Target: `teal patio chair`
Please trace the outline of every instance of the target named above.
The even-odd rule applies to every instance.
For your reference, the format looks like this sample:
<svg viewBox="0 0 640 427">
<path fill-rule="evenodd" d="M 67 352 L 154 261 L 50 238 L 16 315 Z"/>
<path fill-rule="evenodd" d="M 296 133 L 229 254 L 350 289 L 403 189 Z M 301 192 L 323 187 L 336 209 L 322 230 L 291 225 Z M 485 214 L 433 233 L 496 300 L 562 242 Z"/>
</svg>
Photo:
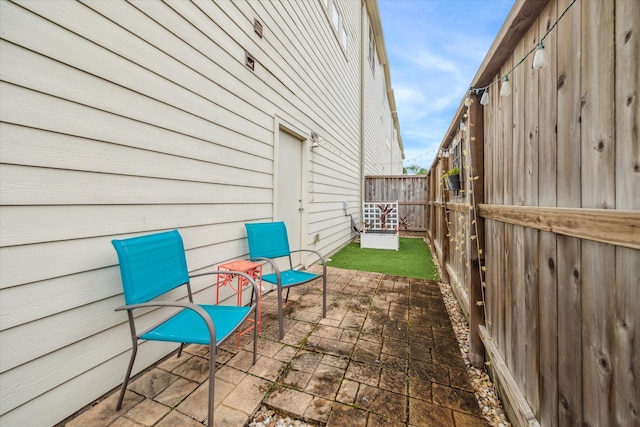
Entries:
<svg viewBox="0 0 640 427">
<path fill-rule="evenodd" d="M 262 280 L 276 285 L 277 291 L 279 326 L 279 340 L 283 339 L 284 335 L 282 290 L 287 288 L 287 303 L 289 288 L 304 284 L 322 277 L 323 292 L 322 311 L 322 318 L 326 317 L 326 261 L 319 252 L 310 249 L 290 250 L 285 222 L 268 222 L 266 223 L 249 223 L 245 224 L 248 240 L 249 256 L 252 261 L 264 260 L 270 264 L 274 272 L 263 276 Z M 308 252 L 316 255 L 322 264 L 322 275 L 294 269 L 291 253 Z M 274 260 L 284 257 L 288 258 L 288 269 L 281 271 Z"/>
<path fill-rule="evenodd" d="M 178 357 L 180 356 L 183 346 L 190 343 L 209 346 L 209 392 L 208 425 L 213 426 L 215 370 L 216 348 L 233 334 L 253 311 L 255 326 L 257 319 L 256 304 L 242 307 L 194 304 L 182 238 L 177 230 L 144 236 L 111 241 L 118 255 L 126 305 L 116 308 L 117 311 L 126 310 L 128 317 L 132 341 L 132 353 L 120 394 L 116 410 L 121 408 L 137 352 L 139 340 L 154 340 L 180 343 Z M 134 314 L 135 309 L 150 307 L 172 307 L 180 309 L 158 324 L 142 332 L 137 332 Z M 183 285 L 186 285 L 186 300 L 163 300 L 159 297 Z M 257 329 L 254 326 L 253 363 L 256 363 Z M 244 277 L 254 286 L 255 293 L 260 291 L 252 278 L 241 272 L 233 272 Z M 213 272 L 190 276 L 195 277 L 219 273 Z"/>
</svg>

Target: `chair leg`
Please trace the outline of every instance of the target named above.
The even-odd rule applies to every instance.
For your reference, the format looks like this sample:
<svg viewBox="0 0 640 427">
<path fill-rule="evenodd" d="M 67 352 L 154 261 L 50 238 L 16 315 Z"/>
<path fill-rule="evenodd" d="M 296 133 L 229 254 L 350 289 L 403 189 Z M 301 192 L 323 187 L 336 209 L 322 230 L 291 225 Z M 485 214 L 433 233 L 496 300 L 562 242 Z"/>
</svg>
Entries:
<svg viewBox="0 0 640 427">
<path fill-rule="evenodd" d="M 278 285 L 277 288 L 278 309 L 279 327 L 279 340 L 282 340 L 284 335 L 283 317 L 282 296 L 282 289 L 281 285 Z"/>
<path fill-rule="evenodd" d="M 119 411 L 121 409 L 125 394 L 127 388 L 131 373 L 134 363 L 137 352 L 137 340 L 134 340 L 132 350 L 132 352 L 128 368 L 122 385 L 120 395 L 116 407 L 116 411 Z"/>
<path fill-rule="evenodd" d="M 326 276 L 323 276 L 323 299 L 322 314 L 322 318 L 325 318 L 326 316 Z"/>
<path fill-rule="evenodd" d="M 179 348 L 178 350 L 177 357 L 180 357 L 182 353 L 185 343 L 181 343 Z"/>
<path fill-rule="evenodd" d="M 217 348 L 215 342 L 210 344 L 209 377 L 209 393 L 208 416 L 208 427 L 213 427 L 214 421 L 214 401 L 215 397 L 214 393 L 215 385 L 215 364 L 216 352 Z"/>
<path fill-rule="evenodd" d="M 258 336 L 259 314 L 260 314 L 258 308 L 259 307 L 256 303 L 256 307 L 254 309 L 254 333 L 253 354 L 253 365 L 255 365 L 256 361 L 257 348 Z"/>
<path fill-rule="evenodd" d="M 288 302 L 289 292 L 290 292 L 290 288 L 288 288 L 287 291 L 285 301 L 286 304 Z"/>
</svg>

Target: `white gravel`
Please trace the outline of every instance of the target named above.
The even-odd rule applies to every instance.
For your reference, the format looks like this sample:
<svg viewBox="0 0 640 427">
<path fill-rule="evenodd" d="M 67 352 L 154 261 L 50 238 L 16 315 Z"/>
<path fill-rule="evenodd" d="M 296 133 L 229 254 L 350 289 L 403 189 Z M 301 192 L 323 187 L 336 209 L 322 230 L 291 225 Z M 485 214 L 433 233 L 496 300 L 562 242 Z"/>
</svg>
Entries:
<svg viewBox="0 0 640 427">
<path fill-rule="evenodd" d="M 252 422 L 247 426 L 252 427 L 316 427 L 301 420 L 292 419 L 289 417 L 276 414 L 274 411 L 264 406 L 262 406 L 260 410 L 256 413 Z"/>
</svg>

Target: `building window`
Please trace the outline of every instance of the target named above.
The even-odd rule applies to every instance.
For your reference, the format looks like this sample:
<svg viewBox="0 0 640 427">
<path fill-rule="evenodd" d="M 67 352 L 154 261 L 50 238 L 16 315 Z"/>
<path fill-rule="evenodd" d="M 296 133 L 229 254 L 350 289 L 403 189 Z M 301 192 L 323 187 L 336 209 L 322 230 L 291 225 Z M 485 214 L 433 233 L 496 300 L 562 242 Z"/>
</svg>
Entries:
<svg viewBox="0 0 640 427">
<path fill-rule="evenodd" d="M 327 18 L 330 23 L 338 44 L 340 45 L 346 57 L 348 51 L 349 35 L 346 23 L 342 16 L 338 7 L 338 0 L 319 0 L 327 17 Z"/>
<path fill-rule="evenodd" d="M 337 33 L 339 33 L 340 27 L 340 16 L 336 3 L 334 2 L 332 6 L 332 15 L 331 13 L 332 18 L 332 22 L 334 29 Z"/>
<path fill-rule="evenodd" d="M 343 22 L 341 34 L 341 40 L 343 49 L 347 52 L 348 42 L 348 35 L 346 27 Z"/>
<path fill-rule="evenodd" d="M 386 82 L 383 75 L 382 80 L 383 78 L 382 85 L 382 102 L 383 108 L 387 107 L 387 87 Z"/>
<path fill-rule="evenodd" d="M 369 43 L 368 56 L 372 71 L 375 76 L 375 62 L 376 64 L 375 57 L 376 53 L 375 40 L 373 29 L 370 22 L 369 29 Z"/>
</svg>

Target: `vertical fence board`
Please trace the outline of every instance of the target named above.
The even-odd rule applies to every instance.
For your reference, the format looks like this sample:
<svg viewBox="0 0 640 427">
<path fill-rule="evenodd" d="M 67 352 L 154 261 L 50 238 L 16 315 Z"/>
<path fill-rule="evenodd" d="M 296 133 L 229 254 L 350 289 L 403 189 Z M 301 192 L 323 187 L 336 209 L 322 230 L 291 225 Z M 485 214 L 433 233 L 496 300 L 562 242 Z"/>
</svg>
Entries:
<svg viewBox="0 0 640 427">
<path fill-rule="evenodd" d="M 613 383 L 612 372 L 614 361 L 613 347 L 611 331 L 616 327 L 613 323 L 615 309 L 614 304 L 614 295 L 607 283 L 611 283 L 612 266 L 615 266 L 615 252 L 612 246 L 590 241 L 582 241 L 582 249 L 582 310 L 586 315 L 582 316 L 583 326 L 582 334 L 583 338 L 583 402 L 584 422 L 589 425 L 599 426 L 614 425 L 613 403 Z M 615 293 L 615 280 L 613 289 Z"/>
<path fill-rule="evenodd" d="M 512 285 L 512 317 L 513 321 L 512 332 L 512 344 L 514 348 L 514 361 L 513 368 L 514 376 L 520 385 L 523 386 L 525 382 L 526 358 L 526 329 L 525 284 L 524 259 L 525 229 L 521 226 L 513 226 L 512 237 L 512 262 L 506 267 L 511 269 Z"/>
<path fill-rule="evenodd" d="M 523 330 L 524 372 L 524 393 L 534 412 L 538 414 L 539 404 L 538 390 L 539 385 L 538 305 L 538 231 L 527 227 L 523 232 L 523 298 Z M 533 56 L 529 56 L 522 67 L 525 72 L 525 103 L 527 107 L 524 113 L 524 168 L 521 172 L 524 176 L 524 182 L 523 203 L 528 206 L 538 206 L 538 160 L 539 134 L 538 130 L 539 118 L 538 102 L 539 98 L 538 79 L 540 74 L 548 72 L 548 67 L 541 70 L 533 69 L 532 64 Z M 537 45 L 539 41 L 538 29 L 535 24 L 524 38 L 526 51 Z"/>
<path fill-rule="evenodd" d="M 539 247 L 533 250 L 539 251 L 539 380 L 539 409 L 537 413 L 542 425 L 552 427 L 558 426 L 558 374 L 557 339 L 558 317 L 556 264 L 557 266 L 556 237 L 553 233 L 539 232 Z M 543 206 L 556 206 L 557 145 L 556 130 L 558 112 L 557 107 L 557 55 L 550 55 L 550 66 L 538 74 L 540 107 L 538 112 L 539 128 L 538 205 Z M 557 17 L 557 2 L 550 2 L 541 13 L 538 24 L 539 35 L 545 34 Z M 544 41 L 545 46 L 552 52 L 557 52 L 557 32 L 551 32 Z"/>
<path fill-rule="evenodd" d="M 557 333 L 558 323 L 557 279 L 556 272 L 557 259 L 556 242 L 556 234 L 548 232 L 540 232 L 539 237 L 539 308 L 539 317 L 540 321 L 539 332 L 539 358 L 540 374 L 539 383 L 539 418 L 542 425 L 549 426 L 558 426 L 558 381 L 558 337 Z"/>
<path fill-rule="evenodd" d="M 487 308 L 487 315 L 491 322 L 491 333 L 495 340 L 496 346 L 504 352 L 504 323 L 501 319 L 504 315 L 504 290 L 500 272 L 502 267 L 500 261 L 502 254 L 498 245 L 501 233 L 498 229 L 502 224 L 495 221 L 485 221 L 487 241 L 487 249 L 492 255 L 487 254 L 486 291 L 490 297 L 490 308 Z M 491 174 L 485 182 L 485 188 L 490 188 L 492 203 L 501 203 L 502 197 L 502 183 L 504 179 L 499 178 L 504 174 L 504 163 L 496 161 L 496 155 L 502 144 L 501 136 L 497 131 L 495 126 L 487 126 L 483 129 L 485 136 L 485 171 L 490 170 Z M 493 123 L 498 120 L 502 111 L 502 100 L 497 100 L 494 107 L 484 112 L 485 123 Z M 487 160 L 490 155 L 490 161 Z"/>
<path fill-rule="evenodd" d="M 614 358 L 613 386 L 615 425 L 623 426 L 630 425 L 640 425 L 640 389 L 638 383 L 640 376 L 640 364 L 638 360 L 640 353 L 640 311 L 637 306 L 640 299 L 640 277 L 637 272 L 640 264 L 640 251 L 626 248 L 616 248 L 616 288 L 614 305 L 615 313 L 615 320 L 612 326 L 614 330 Z"/>
<path fill-rule="evenodd" d="M 581 86 L 583 108 L 581 120 L 582 128 L 581 174 L 582 192 L 582 207 L 610 209 L 615 208 L 615 149 L 614 104 L 615 78 L 612 65 L 614 63 L 613 2 L 583 1 L 576 4 L 582 7 L 582 52 L 587 53 L 581 56 L 582 81 Z M 600 31 L 593 30 L 601 27 Z"/>
<path fill-rule="evenodd" d="M 558 62 L 557 55 L 550 55 L 549 66 L 537 73 L 539 85 L 538 137 L 539 149 L 537 178 L 538 182 L 538 206 L 556 206 L 556 191 L 558 166 L 557 161 L 557 127 L 558 115 L 557 100 Z M 543 11 L 539 20 L 539 32 L 542 36 L 557 19 L 557 2 L 550 2 Z M 544 45 L 552 52 L 557 52 L 557 32 L 551 31 L 544 41 Z"/>
<path fill-rule="evenodd" d="M 503 294 L 502 283 L 499 278 L 498 272 L 500 267 L 496 243 L 498 238 L 497 228 L 499 224 L 494 221 L 485 221 L 486 250 L 485 263 L 486 268 L 485 277 L 485 292 L 487 303 L 486 311 L 488 328 L 495 339 L 495 343 L 498 348 L 503 348 L 503 325 L 500 318 L 503 311 L 503 304 L 500 300 Z M 501 188 L 497 188 L 501 183 L 500 176 L 502 172 L 502 163 L 495 161 L 496 149 L 500 146 L 501 142 L 494 126 L 483 127 L 484 141 L 484 168 L 485 174 L 484 178 L 485 198 L 492 203 L 498 203 Z M 492 123 L 499 118 L 501 100 L 497 98 L 490 108 L 483 108 L 483 118 L 485 123 Z"/>
<path fill-rule="evenodd" d="M 636 1 L 616 1 L 615 19 L 616 75 L 615 82 L 616 140 L 616 208 L 640 210 L 640 145 L 638 125 L 640 127 L 640 102 L 638 102 L 638 92 L 640 88 L 640 30 L 638 24 L 640 20 L 640 2 Z M 616 278 L 614 336 L 614 351 L 616 363 L 614 369 L 615 425 L 640 425 L 640 390 L 638 384 L 640 377 L 640 364 L 638 360 L 640 353 L 640 311 L 637 305 L 640 300 L 640 276 L 637 271 L 640 264 L 640 252 L 625 248 L 616 248 Z"/>
<path fill-rule="evenodd" d="M 583 54 L 581 58 L 583 103 L 582 116 L 582 177 L 582 208 L 615 208 L 615 156 L 614 97 L 615 83 L 614 68 L 610 66 L 614 61 L 614 2 L 586 1 L 579 3 L 582 9 L 582 52 L 592 54 Z M 615 266 L 615 247 L 590 241 L 584 241 L 581 248 L 583 278 L 582 311 L 589 314 L 583 317 L 583 402 L 584 422 L 590 425 L 613 425 L 614 420 L 612 396 L 612 369 L 615 356 L 612 352 L 612 336 L 614 313 L 613 295 L 606 283 L 611 282 L 611 266 Z M 613 281 L 615 293 L 615 276 Z"/>
<path fill-rule="evenodd" d="M 581 51 L 574 46 L 575 40 L 580 40 L 581 28 L 581 8 L 575 3 L 557 28 L 557 62 L 558 72 L 557 95 L 558 112 L 557 123 L 558 152 L 557 169 L 557 206 L 562 207 L 581 207 L 581 189 L 580 181 L 581 133 L 580 107 L 581 103 L 581 77 L 580 63 Z M 581 265 L 580 261 L 581 243 L 580 239 L 558 235 L 557 242 L 557 253 L 558 307 L 562 307 L 558 314 L 558 425 L 563 426 L 571 426 L 582 425 L 582 343 L 581 328 L 582 320 L 581 299 Z M 558 0 L 559 13 L 567 8 L 572 0 Z"/>
<path fill-rule="evenodd" d="M 539 416 L 539 389 L 540 367 L 539 324 L 539 273 L 539 231 L 526 228 L 524 232 L 524 264 L 523 268 L 525 273 L 524 282 L 524 318 L 523 327 L 525 332 L 524 339 L 524 365 L 525 370 L 524 391 L 528 402 L 534 412 Z"/>
<path fill-rule="evenodd" d="M 558 307 L 563 307 L 558 316 L 558 420 L 559 426 L 582 426 L 582 338 L 581 334 L 582 316 L 581 303 L 582 299 L 580 253 L 581 243 L 580 239 L 564 236 L 557 236 L 558 253 Z"/>
<path fill-rule="evenodd" d="M 486 238 L 485 247 L 485 299 L 487 303 L 485 308 L 487 314 L 486 325 L 489 332 L 493 337 L 497 337 L 497 330 L 500 325 L 498 319 L 498 311 L 500 307 L 498 303 L 498 296 L 500 295 L 499 284 L 495 277 L 496 268 L 495 259 L 495 222 L 491 221 L 485 221 L 485 234 Z M 485 197 L 486 203 L 496 203 L 496 186 L 497 182 L 494 178 L 499 174 L 498 170 L 500 166 L 496 160 L 496 153 L 498 142 L 496 133 L 489 133 L 493 128 L 485 130 L 484 147 L 485 154 L 484 161 L 484 175 L 480 178 L 484 180 Z M 491 117 L 498 117 L 499 111 L 499 102 L 494 102 L 494 108 L 491 113 Z M 486 121 L 484 117 L 485 113 L 483 110 L 482 121 Z"/>
<path fill-rule="evenodd" d="M 500 126 L 492 125 L 495 130 L 499 144 L 493 154 L 493 158 L 499 169 L 498 180 L 494 185 L 497 195 L 495 204 L 512 204 L 512 198 L 512 174 L 513 166 L 511 160 L 513 156 L 512 148 L 514 139 L 513 132 L 513 105 L 515 97 L 511 95 L 500 99 Z M 501 306 L 497 315 L 500 325 L 497 336 L 500 351 L 504 354 L 511 351 L 512 344 L 507 336 L 507 330 L 511 329 L 510 316 L 510 300 L 511 294 L 510 290 L 511 282 L 507 280 L 507 263 L 505 243 L 510 240 L 505 224 L 496 222 L 495 227 L 500 236 L 505 236 L 496 242 L 496 252 L 501 256 L 495 261 L 500 264 L 495 268 L 499 271 L 498 282 L 500 293 L 498 301 Z M 515 54 L 512 54 L 505 64 L 505 72 L 509 70 L 514 66 Z M 515 80 L 511 85 L 515 89 Z M 514 80 L 513 74 L 510 78 Z"/>
<path fill-rule="evenodd" d="M 520 226 L 511 226 L 512 238 L 510 252 L 510 263 L 506 264 L 510 275 L 506 278 L 511 282 L 511 309 L 512 313 L 511 330 L 511 341 L 513 349 L 513 359 L 510 367 L 518 384 L 524 384 L 525 378 L 525 337 L 526 331 L 525 327 L 524 256 L 524 243 L 525 237 L 524 228 Z M 527 142 L 526 131 L 526 108 L 529 108 L 526 92 L 527 63 L 514 71 L 515 77 L 515 84 L 513 114 L 513 163 L 512 174 L 509 179 L 513 182 L 513 204 L 519 206 L 524 204 L 525 192 L 525 151 Z M 522 58 L 530 48 L 525 37 L 518 44 L 514 53 L 516 58 Z"/>
<path fill-rule="evenodd" d="M 615 22 L 615 43 L 616 49 L 615 56 L 616 66 L 615 91 L 616 95 L 615 106 L 616 137 L 619 141 L 616 145 L 616 208 L 640 210 L 640 103 L 638 98 L 640 94 L 640 39 L 640 1 L 617 1 L 616 5 Z"/>
</svg>

